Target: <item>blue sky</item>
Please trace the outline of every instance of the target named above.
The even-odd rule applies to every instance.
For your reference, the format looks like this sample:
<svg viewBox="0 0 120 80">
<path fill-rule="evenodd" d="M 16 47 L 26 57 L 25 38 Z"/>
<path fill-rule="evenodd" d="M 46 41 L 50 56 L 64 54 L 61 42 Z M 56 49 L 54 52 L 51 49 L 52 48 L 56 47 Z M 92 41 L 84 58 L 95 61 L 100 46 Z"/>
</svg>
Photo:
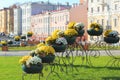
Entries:
<svg viewBox="0 0 120 80">
<path fill-rule="evenodd" d="M 48 0 L 0 0 L 0 9 L 5 8 L 3 7 L 7 7 L 13 4 L 18 3 L 30 2 L 33 1 L 31 2 L 41 1 L 45 1 L 43 2 L 48 1 Z M 65 2 L 69 2 L 71 4 L 75 3 L 79 3 L 79 0 L 49 0 L 49 1 L 53 3 L 57 3 L 57 2 L 65 4 Z"/>
</svg>

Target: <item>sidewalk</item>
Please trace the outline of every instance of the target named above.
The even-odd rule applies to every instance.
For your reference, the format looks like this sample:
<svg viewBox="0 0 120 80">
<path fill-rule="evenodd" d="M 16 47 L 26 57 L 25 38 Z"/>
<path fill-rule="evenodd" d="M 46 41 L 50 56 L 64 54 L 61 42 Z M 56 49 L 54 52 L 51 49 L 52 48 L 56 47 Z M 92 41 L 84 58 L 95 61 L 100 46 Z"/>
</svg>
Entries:
<svg viewBox="0 0 120 80">
<path fill-rule="evenodd" d="M 0 51 L 0 56 L 21 56 L 26 55 L 31 51 Z"/>
<path fill-rule="evenodd" d="M 27 54 L 31 51 L 0 51 L 0 56 L 20 56 L 29 55 Z M 104 50 L 100 50 L 102 51 L 93 51 L 89 52 L 91 51 L 87 52 L 86 51 L 87 54 L 92 56 L 96 54 L 96 53 L 98 54 L 101 53 L 99 54 L 103 56 L 107 56 L 107 54 L 108 50 L 107 52 Z M 120 50 L 111 50 L 112 55 L 119 56 L 120 56 Z M 76 56 L 76 51 L 74 51 L 73 54 L 73 56 Z M 79 54 L 82 54 L 84 52 L 78 51 Z M 84 54 L 85 55 L 85 51 Z M 59 52 L 58 54 L 60 54 Z"/>
</svg>

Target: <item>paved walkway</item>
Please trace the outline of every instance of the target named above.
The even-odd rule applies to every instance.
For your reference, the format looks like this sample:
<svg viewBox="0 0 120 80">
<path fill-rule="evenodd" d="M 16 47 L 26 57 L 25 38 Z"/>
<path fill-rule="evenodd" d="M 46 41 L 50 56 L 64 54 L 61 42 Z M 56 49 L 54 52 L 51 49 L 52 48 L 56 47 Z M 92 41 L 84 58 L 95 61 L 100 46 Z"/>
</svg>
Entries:
<svg viewBox="0 0 120 80">
<path fill-rule="evenodd" d="M 27 54 L 31 51 L 0 51 L 0 56 L 18 56 L 29 55 Z M 106 51 L 100 50 L 102 51 L 97 52 L 99 51 L 94 51 L 90 52 L 92 53 L 88 52 L 90 55 L 94 55 L 96 53 L 100 53 L 100 55 L 105 56 L 103 55 L 107 55 Z M 112 54 L 117 56 L 120 55 L 120 50 L 111 50 L 111 52 Z M 82 53 L 80 50 L 78 53 Z M 72 52 L 75 53 L 76 53 L 76 51 Z M 75 54 L 74 53 L 74 55 L 75 55 Z"/>
</svg>

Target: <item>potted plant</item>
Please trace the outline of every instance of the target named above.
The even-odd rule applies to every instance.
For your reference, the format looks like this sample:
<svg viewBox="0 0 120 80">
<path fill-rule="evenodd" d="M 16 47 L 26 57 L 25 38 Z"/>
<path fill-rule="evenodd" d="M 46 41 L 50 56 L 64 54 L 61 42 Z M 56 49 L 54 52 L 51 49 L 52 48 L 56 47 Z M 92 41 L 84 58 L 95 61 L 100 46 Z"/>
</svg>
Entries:
<svg viewBox="0 0 120 80">
<path fill-rule="evenodd" d="M 20 64 L 21 62 L 22 66 L 22 70 L 27 73 L 29 74 L 32 73 L 41 73 L 43 68 L 43 65 L 40 63 L 42 62 L 40 58 L 36 56 L 33 57 L 29 56 L 23 56 L 19 61 Z"/>
<path fill-rule="evenodd" d="M 20 36 L 15 36 L 14 39 L 16 41 L 20 41 Z"/>
<path fill-rule="evenodd" d="M 112 30 L 106 30 L 104 34 L 105 38 L 104 36 L 104 41 L 107 43 L 115 43 L 119 42 L 119 39 L 118 34 L 120 34 L 116 31 Z"/>
<path fill-rule="evenodd" d="M 26 36 L 25 35 L 21 35 L 21 39 L 26 39 Z"/>
<path fill-rule="evenodd" d="M 42 60 L 42 63 L 52 63 L 54 61 L 55 57 L 54 52 L 55 54 L 55 51 L 53 47 L 48 45 L 43 45 L 45 46 L 42 46 L 36 49 L 35 51 L 35 55 L 39 56 Z"/>
<path fill-rule="evenodd" d="M 56 39 L 54 44 L 52 44 L 52 46 L 55 50 L 55 52 L 64 52 L 66 50 L 67 46 L 67 41 L 64 36 L 64 31 L 60 31 L 57 33 L 58 37 L 57 39 Z"/>
<path fill-rule="evenodd" d="M 4 40 L 0 42 L 2 45 L 2 51 L 8 51 L 7 41 Z"/>
<path fill-rule="evenodd" d="M 30 37 L 34 34 L 32 33 L 34 32 L 30 31 L 28 32 L 27 33 L 27 37 Z"/>
<path fill-rule="evenodd" d="M 98 36 L 102 35 L 103 31 L 103 29 L 102 25 L 101 25 L 97 23 L 91 23 L 89 31 L 88 29 L 87 32 L 90 36 Z"/>
<path fill-rule="evenodd" d="M 84 32 L 85 32 L 84 29 L 84 24 L 82 23 L 76 23 L 74 26 L 76 31 L 78 32 L 78 36 L 83 36 Z"/>
<path fill-rule="evenodd" d="M 78 32 L 74 29 L 67 29 L 66 31 L 65 29 L 64 35 L 65 33 L 65 37 L 68 43 L 69 45 L 70 43 L 70 45 L 74 43 L 77 35 L 78 35 Z"/>
</svg>

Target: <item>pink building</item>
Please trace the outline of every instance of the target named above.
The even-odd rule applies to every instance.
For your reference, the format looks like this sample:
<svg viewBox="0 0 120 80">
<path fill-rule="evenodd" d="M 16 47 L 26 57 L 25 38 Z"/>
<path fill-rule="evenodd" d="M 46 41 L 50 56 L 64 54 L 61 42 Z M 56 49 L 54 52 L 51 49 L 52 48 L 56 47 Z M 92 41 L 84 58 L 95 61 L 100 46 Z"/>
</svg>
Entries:
<svg viewBox="0 0 120 80">
<path fill-rule="evenodd" d="M 48 12 L 43 12 L 45 13 L 35 15 L 31 17 L 31 29 L 34 33 L 33 39 L 34 38 L 38 40 L 43 40 L 48 36 L 52 33 L 50 32 L 52 32 L 57 29 L 61 30 L 65 30 L 66 28 L 66 26 L 69 20 L 69 9 L 60 8 L 54 11 Z"/>
<path fill-rule="evenodd" d="M 80 22 L 84 23 L 85 27 L 85 31 L 87 29 L 88 23 L 88 19 L 87 21 L 88 14 L 87 16 L 88 12 L 88 9 L 87 11 L 88 5 L 87 0 L 80 0 L 80 4 L 79 5 L 75 4 L 73 6 L 70 10 L 70 22 Z M 87 34 L 85 33 L 86 38 L 87 36 Z"/>
</svg>

